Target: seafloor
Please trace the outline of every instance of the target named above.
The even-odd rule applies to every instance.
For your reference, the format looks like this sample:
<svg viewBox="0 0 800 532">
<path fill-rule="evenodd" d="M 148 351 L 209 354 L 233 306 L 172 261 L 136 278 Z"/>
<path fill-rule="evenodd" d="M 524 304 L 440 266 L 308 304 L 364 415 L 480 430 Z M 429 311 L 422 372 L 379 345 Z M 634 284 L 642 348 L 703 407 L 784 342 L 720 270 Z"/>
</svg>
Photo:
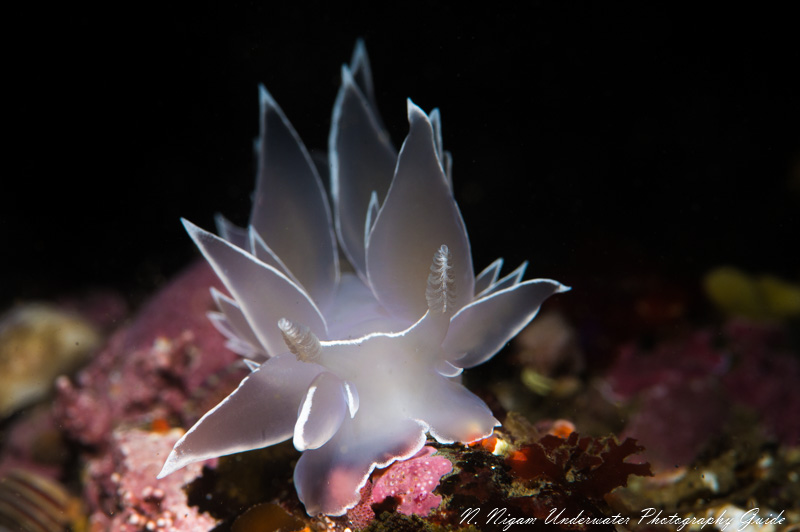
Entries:
<svg viewBox="0 0 800 532">
<path fill-rule="evenodd" d="M 52 394 L 46 387 L 33 396 L 4 395 L 0 469 L 0 522 L 10 530 L 463 530 L 543 529 L 584 530 L 659 530 L 679 527 L 684 520 L 773 518 L 776 524 L 750 530 L 787 530 L 800 523 L 800 387 L 800 359 L 796 324 L 800 314 L 800 286 L 771 276 L 750 276 L 732 268 L 718 268 L 692 286 L 653 277 L 626 279 L 631 290 L 607 295 L 611 311 L 603 317 L 586 316 L 566 295 L 546 304 L 541 314 L 489 365 L 467 373 L 466 384 L 486 401 L 503 424 L 492 437 L 473 445 L 429 443 L 428 454 L 373 472 L 359 505 L 341 517 L 307 517 L 290 480 L 298 454 L 289 443 L 190 466 L 160 481 L 155 478 L 174 442 L 201 415 L 234 388 L 245 371 L 204 316 L 212 303 L 207 287 L 217 282 L 208 266 L 198 263 L 187 269 L 128 319 L 122 299 L 110 292 L 48 305 L 19 305 L 4 315 L 0 338 L 3 390 L 35 385 L 45 378 L 54 384 Z"/>
</svg>

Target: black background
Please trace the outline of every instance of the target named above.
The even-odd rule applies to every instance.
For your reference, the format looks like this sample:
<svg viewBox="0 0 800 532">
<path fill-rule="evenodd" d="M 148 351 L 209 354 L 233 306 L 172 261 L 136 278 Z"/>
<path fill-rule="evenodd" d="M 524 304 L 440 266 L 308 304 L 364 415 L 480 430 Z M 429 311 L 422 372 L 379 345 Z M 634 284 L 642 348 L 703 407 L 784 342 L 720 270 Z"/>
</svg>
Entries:
<svg viewBox="0 0 800 532">
<path fill-rule="evenodd" d="M 342 62 L 348 61 L 357 37 L 364 37 L 372 62 L 379 107 L 398 147 L 406 131 L 405 97 L 427 109 L 441 107 L 445 147 L 453 153 L 455 191 L 471 237 L 476 271 L 502 255 L 510 267 L 530 258 L 529 277 L 552 277 L 580 288 L 582 279 L 619 278 L 632 271 L 651 271 L 693 279 L 717 264 L 732 264 L 753 272 L 770 272 L 796 279 L 800 173 L 798 112 L 800 51 L 796 21 L 789 13 L 762 6 L 754 11 L 675 4 L 555 2 L 483 3 L 479 9 L 433 2 L 425 5 L 263 3 L 150 6 L 141 3 L 109 7 L 63 6 L 54 11 L 35 6 L 4 14 L 9 42 L 4 51 L 4 167 L 2 171 L 2 304 L 84 290 L 92 286 L 112 286 L 136 302 L 197 256 L 178 219 L 181 215 L 208 229 L 215 211 L 245 223 L 253 181 L 251 142 L 257 131 L 257 83 L 264 82 L 310 148 L 324 149 Z"/>
</svg>

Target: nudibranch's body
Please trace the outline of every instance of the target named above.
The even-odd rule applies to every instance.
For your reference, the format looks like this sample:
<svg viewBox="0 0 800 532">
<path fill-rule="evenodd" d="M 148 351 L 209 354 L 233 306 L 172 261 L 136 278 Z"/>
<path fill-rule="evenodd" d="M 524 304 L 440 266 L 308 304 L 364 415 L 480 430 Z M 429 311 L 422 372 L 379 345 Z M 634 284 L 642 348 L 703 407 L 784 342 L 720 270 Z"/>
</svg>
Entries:
<svg viewBox="0 0 800 532">
<path fill-rule="evenodd" d="M 292 437 L 295 447 L 303 452 L 295 471 L 295 485 L 309 514 L 340 515 L 359 501 L 359 490 L 372 470 L 412 456 L 423 447 L 427 433 L 440 442 L 470 442 L 490 435 L 498 423 L 487 406 L 459 383 L 462 370 L 486 361 L 535 316 L 543 299 L 567 288 L 552 280 L 521 281 L 525 265 L 499 280 L 500 259 L 475 276 L 465 227 L 452 193 L 449 154 L 442 149 L 439 112 L 426 113 L 408 101 L 409 133 L 397 155 L 378 117 L 366 53 L 360 42 L 349 67 L 342 67 L 343 83 L 335 103 L 329 145 L 333 217 L 320 177 L 299 137 L 269 94 L 262 87 L 257 185 L 250 225 L 246 231 L 218 218 L 219 238 L 186 221 L 185 227 L 233 297 L 213 292 L 220 311 L 209 315 L 235 351 L 244 356 L 252 371 L 231 395 L 205 415 L 176 445 L 159 476 L 167 475 L 191 462 L 271 445 Z M 340 271 L 337 241 L 356 273 Z"/>
</svg>

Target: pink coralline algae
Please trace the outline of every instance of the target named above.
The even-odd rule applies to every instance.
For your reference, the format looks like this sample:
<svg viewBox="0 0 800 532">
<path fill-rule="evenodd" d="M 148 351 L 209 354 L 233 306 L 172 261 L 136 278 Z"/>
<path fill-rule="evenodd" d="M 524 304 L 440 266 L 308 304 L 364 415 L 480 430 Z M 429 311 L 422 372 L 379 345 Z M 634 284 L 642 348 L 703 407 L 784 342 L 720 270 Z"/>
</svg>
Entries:
<svg viewBox="0 0 800 532">
<path fill-rule="evenodd" d="M 800 445 L 800 389 L 797 385 L 800 380 L 800 357 L 789 331 L 775 324 L 754 322 L 741 319 L 735 319 L 728 322 L 724 329 L 728 350 L 731 355 L 731 370 L 722 377 L 722 382 L 732 399 L 758 413 L 762 426 L 768 434 L 787 446 Z"/>
<path fill-rule="evenodd" d="M 188 505 L 182 486 L 198 476 L 203 468 L 200 464 L 192 464 L 181 473 L 167 479 L 155 480 L 155 476 L 160 468 L 163 456 L 168 453 L 182 433 L 179 429 L 163 434 L 134 430 L 116 430 L 112 438 L 114 451 L 90 461 L 87 471 L 89 479 L 87 494 L 94 510 L 90 518 L 91 530 L 111 530 L 123 532 L 132 532 L 141 530 L 171 532 L 210 530 L 216 525 L 216 520 Z"/>
<path fill-rule="evenodd" d="M 631 344 L 623 346 L 615 363 L 608 374 L 608 380 L 616 398 L 628 399 L 656 387 L 681 385 L 688 380 L 705 379 L 710 376 L 722 374 L 727 366 L 724 354 L 714 347 L 714 334 L 710 331 L 699 331 L 682 341 L 671 342 L 657 345 L 652 351 L 646 352 Z"/>
<path fill-rule="evenodd" d="M 748 410 L 757 415 L 763 435 L 789 445 L 796 445 L 800 436 L 796 420 L 800 411 L 800 396 L 796 384 L 800 377 L 800 363 L 790 343 L 787 331 L 778 324 L 760 323 L 734 318 L 720 328 L 696 331 L 684 338 L 658 344 L 649 351 L 630 345 L 623 348 L 607 376 L 611 399 L 626 401 L 635 406 L 623 435 L 636 438 L 647 450 L 646 456 L 654 465 L 664 468 L 690 463 L 709 442 L 712 435 L 723 427 L 732 415 L 731 406 Z"/>
<path fill-rule="evenodd" d="M 361 500 L 356 506 L 347 510 L 347 517 L 352 527 L 358 530 L 365 528 L 370 524 L 375 517 L 375 514 L 371 506 L 372 502 L 371 494 L 373 486 L 371 481 L 368 480 L 365 485 L 361 488 L 360 492 Z"/>
<path fill-rule="evenodd" d="M 413 457 L 407 460 L 396 462 L 386 469 L 374 483 L 371 495 L 373 504 L 382 502 L 389 497 L 395 498 L 399 503 L 397 511 L 407 515 L 417 514 L 423 516 L 427 516 L 431 510 L 438 507 L 442 500 L 441 496 L 431 493 L 439 484 L 441 478 L 452 471 L 452 463 L 447 459 L 441 456 L 432 456 L 436 451 L 433 447 L 425 446 Z"/>
<path fill-rule="evenodd" d="M 225 348 L 224 341 L 204 315 L 214 306 L 207 286 L 215 280 L 209 266 L 199 263 L 188 269 L 152 298 L 130 323 L 115 332 L 97 356 L 74 377 L 61 376 L 56 382 L 57 394 L 51 413 L 53 421 L 68 441 L 80 443 L 80 462 L 88 464 L 83 496 L 95 530 L 210 530 L 216 521 L 188 507 L 181 486 L 200 474 L 199 466 L 173 478 L 156 481 L 160 465 L 181 434 L 166 431 L 171 425 L 192 423 L 212 404 L 221 399 L 215 392 L 224 394 L 232 390 L 246 369 L 234 364 L 237 356 Z M 139 428 L 156 429 L 161 432 L 143 432 Z"/>
<path fill-rule="evenodd" d="M 347 516 L 352 526 L 358 529 L 366 528 L 375 517 L 372 506 L 383 502 L 390 497 L 398 503 L 397 510 L 401 514 L 426 516 L 441 504 L 442 497 L 431 493 L 439 484 L 441 478 L 452 471 L 452 462 L 441 456 L 432 456 L 436 451 L 432 446 L 425 446 L 416 454 L 407 460 L 395 462 L 386 469 L 377 470 L 361 489 L 361 500 L 357 505 L 347 511 Z"/>
<path fill-rule="evenodd" d="M 114 333 L 105 348 L 73 379 L 62 377 L 56 383 L 58 396 L 53 414 L 70 438 L 95 448 L 104 449 L 113 430 L 121 424 L 146 424 L 158 419 L 178 419 L 181 424 L 194 421 L 199 415 L 185 405 L 192 394 L 196 395 L 208 380 L 226 376 L 237 357 L 224 347 L 224 341 L 205 317 L 205 313 L 212 308 L 213 302 L 208 291 L 208 282 L 215 283 L 213 274 L 206 264 L 198 264 L 191 267 L 152 299 L 138 314 L 131 324 Z M 235 378 L 219 387 L 233 389 Z"/>
</svg>

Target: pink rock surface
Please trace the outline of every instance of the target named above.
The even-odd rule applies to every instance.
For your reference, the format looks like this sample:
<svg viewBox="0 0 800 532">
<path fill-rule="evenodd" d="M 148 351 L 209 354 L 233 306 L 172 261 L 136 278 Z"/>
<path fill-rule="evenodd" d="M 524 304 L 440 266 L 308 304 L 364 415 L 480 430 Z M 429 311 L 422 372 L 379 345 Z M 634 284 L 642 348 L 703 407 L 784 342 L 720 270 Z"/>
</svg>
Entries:
<svg viewBox="0 0 800 532">
<path fill-rule="evenodd" d="M 367 527 L 375 517 L 375 514 L 371 507 L 372 501 L 372 483 L 369 479 L 360 491 L 361 499 L 357 505 L 347 511 L 347 516 L 351 524 L 355 529 L 359 530 Z"/>
<path fill-rule="evenodd" d="M 757 412 L 762 425 L 769 436 L 774 437 L 786 445 L 793 446 L 800 444 L 800 389 L 797 385 L 800 380 L 800 356 L 793 350 L 787 330 L 776 324 L 753 322 L 736 318 L 725 325 L 725 334 L 729 341 L 729 349 L 732 359 L 731 370 L 723 376 L 722 381 L 732 399 Z"/>
<path fill-rule="evenodd" d="M 110 435 L 117 426 L 146 424 L 159 419 L 169 419 L 184 427 L 189 426 L 211 406 L 233 389 L 242 375 L 229 375 L 238 357 L 224 346 L 224 339 L 206 318 L 206 312 L 215 308 L 208 287 L 220 286 L 209 266 L 199 263 L 189 268 L 144 306 L 130 325 L 117 331 L 97 357 L 73 379 L 62 377 L 57 382 L 58 397 L 54 406 L 55 417 L 70 437 L 84 444 L 97 448 L 106 446 Z M 203 393 L 210 395 L 208 403 L 196 404 Z"/>
<path fill-rule="evenodd" d="M 197 509 L 189 506 L 182 487 L 201 474 L 202 464 L 195 463 L 163 479 L 157 480 L 156 476 L 163 465 L 163 461 L 183 432 L 178 428 L 164 434 L 134 429 L 114 431 L 112 438 L 112 451 L 90 461 L 87 468 L 87 495 L 94 510 L 90 517 L 91 531 L 110 531 L 131 532 L 144 530 L 170 532 L 211 530 L 217 521 L 207 514 L 198 513 Z"/>
<path fill-rule="evenodd" d="M 724 371 L 726 363 L 723 353 L 713 346 L 714 332 L 706 330 L 702 330 L 694 333 L 683 341 L 673 341 L 660 344 L 648 352 L 631 344 L 622 346 L 620 353 L 608 374 L 608 380 L 614 395 L 621 399 L 628 399 L 655 386 L 669 386 L 682 384 L 688 380 L 705 379 L 712 375 L 719 375 Z"/>
<path fill-rule="evenodd" d="M 646 450 L 644 456 L 655 468 L 670 469 L 690 463 L 707 444 L 712 437 L 720 431 L 727 418 L 727 403 L 724 395 L 713 380 L 689 380 L 689 381 L 667 385 L 657 385 L 641 394 L 639 408 L 628 421 L 621 438 L 634 437 Z"/>
<path fill-rule="evenodd" d="M 438 507 L 442 501 L 441 497 L 432 493 L 439 483 L 442 476 L 452 471 L 452 462 L 441 456 L 432 456 L 436 451 L 433 447 L 425 446 L 413 457 L 407 460 L 396 462 L 387 468 L 383 473 L 374 483 L 371 495 L 373 504 L 384 501 L 388 497 L 393 497 L 399 501 L 398 512 L 408 515 L 414 514 L 423 516 L 427 516 L 431 510 Z"/>
<path fill-rule="evenodd" d="M 98 355 L 73 378 L 61 377 L 56 382 L 57 395 L 52 408 L 53 423 L 70 439 L 81 443 L 80 459 L 85 465 L 84 498 L 91 516 L 92 530 L 130 530 L 199 531 L 212 529 L 216 521 L 187 506 L 182 486 L 200 474 L 203 463 L 195 464 L 158 481 L 156 477 L 182 430 L 189 427 L 212 406 L 233 390 L 247 371 L 237 356 L 225 347 L 224 338 L 207 319 L 206 313 L 215 308 L 208 287 L 220 285 L 211 269 L 202 262 L 190 267 L 151 299 L 129 324 L 116 331 Z M 167 432 L 170 426 L 183 428 Z"/>
<path fill-rule="evenodd" d="M 731 415 L 731 405 L 747 408 L 757 415 L 760 428 L 767 437 L 776 439 L 787 445 L 796 445 L 800 438 L 800 394 L 796 384 L 800 378 L 800 359 L 792 350 L 785 327 L 776 323 L 762 323 L 734 318 L 718 329 L 701 329 L 684 338 L 661 343 L 648 350 L 631 345 L 624 346 L 607 376 L 611 400 L 626 402 L 635 407 L 623 434 L 637 439 L 646 449 L 645 455 L 656 467 L 669 468 L 690 463 L 716 433 L 723 428 Z"/>
</svg>

